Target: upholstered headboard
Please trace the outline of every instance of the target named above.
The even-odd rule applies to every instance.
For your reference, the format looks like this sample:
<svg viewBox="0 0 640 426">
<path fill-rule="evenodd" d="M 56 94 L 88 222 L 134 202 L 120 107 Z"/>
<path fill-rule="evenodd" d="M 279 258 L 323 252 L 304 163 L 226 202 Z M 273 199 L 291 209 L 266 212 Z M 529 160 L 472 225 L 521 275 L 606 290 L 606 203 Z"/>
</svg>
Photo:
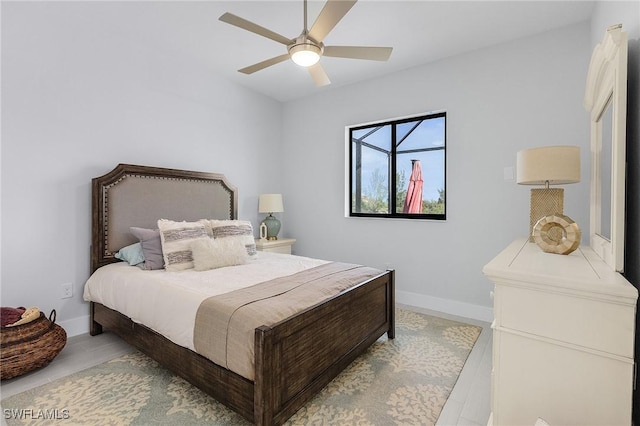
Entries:
<svg viewBox="0 0 640 426">
<path fill-rule="evenodd" d="M 237 189 L 227 181 L 224 175 L 218 174 L 125 164 L 120 164 L 109 173 L 92 179 L 92 231 L 91 272 L 102 266 L 117 261 L 113 255 L 121 248 L 137 241 L 129 231 L 131 226 L 156 229 L 158 219 L 164 219 L 193 221 L 204 218 L 213 219 L 237 219 Z"/>
</svg>

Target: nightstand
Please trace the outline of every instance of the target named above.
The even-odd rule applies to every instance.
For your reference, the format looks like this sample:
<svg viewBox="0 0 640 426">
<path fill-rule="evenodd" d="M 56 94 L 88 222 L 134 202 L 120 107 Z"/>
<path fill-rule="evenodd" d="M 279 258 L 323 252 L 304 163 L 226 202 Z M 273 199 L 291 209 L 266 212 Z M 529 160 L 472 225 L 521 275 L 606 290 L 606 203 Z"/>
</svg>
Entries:
<svg viewBox="0 0 640 426">
<path fill-rule="evenodd" d="M 291 254 L 291 247 L 296 241 L 296 239 L 288 238 L 282 238 L 275 240 L 266 240 L 256 239 L 256 249 L 259 251 L 273 252 L 287 254 Z"/>
</svg>

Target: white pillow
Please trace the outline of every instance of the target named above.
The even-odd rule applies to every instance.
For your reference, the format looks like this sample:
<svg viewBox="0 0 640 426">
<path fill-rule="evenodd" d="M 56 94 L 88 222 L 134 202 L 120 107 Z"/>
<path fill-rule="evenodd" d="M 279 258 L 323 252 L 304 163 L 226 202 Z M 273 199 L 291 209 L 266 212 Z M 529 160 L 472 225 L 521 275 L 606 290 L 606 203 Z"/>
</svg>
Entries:
<svg viewBox="0 0 640 426">
<path fill-rule="evenodd" d="M 238 265 L 246 263 L 248 255 L 244 245 L 239 239 L 232 238 L 214 239 L 208 238 L 206 239 L 199 239 L 192 242 L 191 247 L 193 258 L 194 270 L 201 271 L 224 267 Z"/>
<path fill-rule="evenodd" d="M 201 220 L 200 222 L 206 224 L 207 230 L 210 236 L 215 239 L 238 239 L 244 246 L 250 259 L 255 259 L 257 256 L 256 248 L 252 225 L 250 221 L 238 220 Z"/>
<path fill-rule="evenodd" d="M 204 224 L 199 222 L 177 222 L 165 219 L 161 219 L 157 222 L 160 234 L 165 268 L 168 271 L 178 271 L 193 268 L 193 259 L 191 247 L 191 243 L 199 239 L 209 239 L 206 229 Z"/>
</svg>

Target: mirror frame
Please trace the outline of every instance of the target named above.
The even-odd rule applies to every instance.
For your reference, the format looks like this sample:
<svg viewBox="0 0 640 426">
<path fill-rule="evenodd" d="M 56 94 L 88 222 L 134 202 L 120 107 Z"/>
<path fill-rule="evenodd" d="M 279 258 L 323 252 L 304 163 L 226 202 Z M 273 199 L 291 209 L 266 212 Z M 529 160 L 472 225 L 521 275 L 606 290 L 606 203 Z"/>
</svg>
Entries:
<svg viewBox="0 0 640 426">
<path fill-rule="evenodd" d="M 622 31 L 622 24 L 607 28 L 603 41 L 594 48 L 587 77 L 584 106 L 590 112 L 591 130 L 591 170 L 590 221 L 590 246 L 603 261 L 617 271 L 622 272 L 624 268 L 625 205 L 626 135 L 627 73 L 627 34 Z M 612 145 L 611 184 L 611 238 L 607 239 L 598 234 L 601 207 L 598 195 L 600 188 L 598 179 L 601 161 L 599 148 L 602 141 L 602 125 L 600 120 L 608 106 L 613 107 L 611 141 Z"/>
</svg>

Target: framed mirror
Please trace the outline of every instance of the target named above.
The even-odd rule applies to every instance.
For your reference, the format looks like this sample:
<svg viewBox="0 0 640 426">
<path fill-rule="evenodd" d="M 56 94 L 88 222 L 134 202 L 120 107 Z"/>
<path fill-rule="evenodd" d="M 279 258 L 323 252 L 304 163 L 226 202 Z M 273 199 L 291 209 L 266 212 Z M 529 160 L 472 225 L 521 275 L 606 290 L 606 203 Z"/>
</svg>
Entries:
<svg viewBox="0 0 640 426">
<path fill-rule="evenodd" d="M 591 130 L 591 180 L 590 215 L 590 244 L 594 251 L 609 265 L 617 271 L 622 272 L 624 268 L 625 165 L 627 80 L 627 35 L 619 24 L 607 29 L 603 41 L 594 48 L 588 72 L 584 103 L 585 108 L 590 112 Z"/>
</svg>

